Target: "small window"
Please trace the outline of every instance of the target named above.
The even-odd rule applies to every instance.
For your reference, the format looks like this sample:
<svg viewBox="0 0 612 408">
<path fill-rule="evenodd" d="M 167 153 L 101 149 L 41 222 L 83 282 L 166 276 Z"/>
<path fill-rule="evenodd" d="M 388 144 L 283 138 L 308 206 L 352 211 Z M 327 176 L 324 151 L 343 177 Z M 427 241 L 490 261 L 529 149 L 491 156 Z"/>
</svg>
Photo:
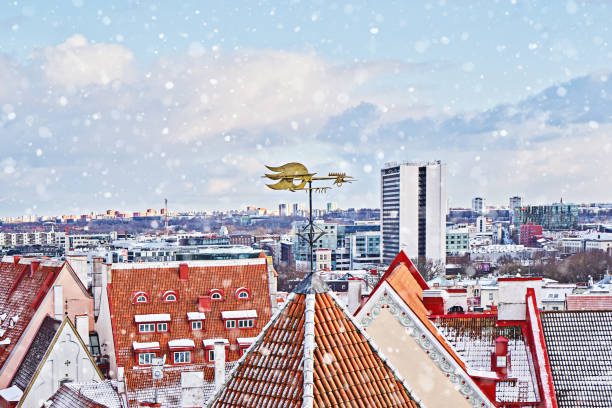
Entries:
<svg viewBox="0 0 612 408">
<path fill-rule="evenodd" d="M 191 361 L 191 352 L 189 351 L 181 351 L 177 352 L 173 353 L 174 360 L 174 364 L 183 364 L 190 363 Z"/>
<path fill-rule="evenodd" d="M 252 319 L 245 319 L 241 320 L 238 320 L 238 327 L 241 328 L 250 328 L 254 326 L 254 320 Z"/>
<path fill-rule="evenodd" d="M 68 383 L 72 383 L 73 381 L 74 380 L 67 378 L 65 378 L 59 381 L 60 388 L 63 384 L 64 385 Z"/>
<path fill-rule="evenodd" d="M 138 364 L 141 365 L 151 365 L 152 359 L 156 357 L 156 353 L 139 353 L 138 360 Z"/>
<path fill-rule="evenodd" d="M 493 293 L 489 293 L 489 300 L 493 300 L 494 298 L 494 297 Z"/>
<path fill-rule="evenodd" d="M 144 292 L 138 292 L 133 295 L 133 303 L 147 303 L 149 302 L 148 295 Z"/>
<path fill-rule="evenodd" d="M 176 292 L 171 290 L 167 291 L 165 291 L 162 295 L 162 301 L 165 302 L 174 302 L 178 301 L 178 297 Z"/>
<path fill-rule="evenodd" d="M 245 299 L 249 297 L 248 292 L 244 291 L 242 291 L 238 293 L 238 298 Z"/>
<path fill-rule="evenodd" d="M 215 358 L 214 354 L 214 349 L 210 349 L 209 351 L 208 349 L 208 361 L 210 362 L 214 362 L 214 358 Z"/>
<path fill-rule="evenodd" d="M 191 329 L 195 331 L 196 330 L 202 330 L 203 324 L 202 326 L 202 321 L 198 320 L 199 321 L 192 321 L 191 324 Z"/>
<path fill-rule="evenodd" d="M 209 291 L 209 295 L 213 301 L 221 301 L 225 299 L 223 292 L 221 289 L 212 289 Z"/>
<path fill-rule="evenodd" d="M 137 330 L 141 333 L 151 332 L 155 332 L 155 323 L 143 323 L 139 324 L 139 330 Z"/>
<path fill-rule="evenodd" d="M 226 320 L 225 323 L 226 329 L 236 328 L 236 321 L 234 320 Z"/>
<path fill-rule="evenodd" d="M 167 332 L 168 330 L 168 323 L 164 323 L 166 322 L 162 323 L 157 323 L 157 332 Z"/>
</svg>

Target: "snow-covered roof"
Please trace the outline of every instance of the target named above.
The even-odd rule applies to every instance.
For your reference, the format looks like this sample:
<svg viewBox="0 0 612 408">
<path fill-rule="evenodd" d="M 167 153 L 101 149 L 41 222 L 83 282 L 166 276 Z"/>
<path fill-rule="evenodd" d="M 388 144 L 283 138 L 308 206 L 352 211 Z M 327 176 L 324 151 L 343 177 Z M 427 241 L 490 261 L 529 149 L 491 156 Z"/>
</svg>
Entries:
<svg viewBox="0 0 612 408">
<path fill-rule="evenodd" d="M 257 318 L 257 311 L 255 310 L 238 310 L 234 311 L 221 311 L 222 319 L 230 319 L 251 318 Z"/>
<path fill-rule="evenodd" d="M 135 350 L 154 349 L 159 349 L 160 347 L 159 342 L 141 342 L 143 343 L 137 342 L 133 342 L 133 349 Z"/>
<path fill-rule="evenodd" d="M 189 321 L 196 320 L 205 320 L 205 313 L 201 312 L 187 312 L 187 318 Z"/>
<path fill-rule="evenodd" d="M 23 392 L 18 386 L 14 385 L 10 387 L 5 389 L 0 390 L 0 397 L 9 402 L 19 402 L 23 394 Z"/>
<path fill-rule="evenodd" d="M 230 344 L 229 343 L 228 339 L 224 339 L 219 338 L 215 339 L 205 339 L 202 341 L 204 347 L 210 347 L 214 346 L 214 343 L 218 341 L 223 341 L 226 346 Z"/>
<path fill-rule="evenodd" d="M 246 338 L 237 338 L 238 345 L 239 344 L 250 344 L 254 343 L 257 338 L 258 337 L 250 337 Z"/>
<path fill-rule="evenodd" d="M 172 340 L 168 341 L 168 346 L 170 349 L 177 348 L 195 348 L 195 344 L 193 340 L 191 339 L 174 339 L 176 340 Z"/>
<path fill-rule="evenodd" d="M 168 323 L 171 319 L 170 314 L 148 314 L 144 315 L 134 315 L 134 319 L 136 323 L 155 322 L 163 322 L 168 321 Z"/>
</svg>

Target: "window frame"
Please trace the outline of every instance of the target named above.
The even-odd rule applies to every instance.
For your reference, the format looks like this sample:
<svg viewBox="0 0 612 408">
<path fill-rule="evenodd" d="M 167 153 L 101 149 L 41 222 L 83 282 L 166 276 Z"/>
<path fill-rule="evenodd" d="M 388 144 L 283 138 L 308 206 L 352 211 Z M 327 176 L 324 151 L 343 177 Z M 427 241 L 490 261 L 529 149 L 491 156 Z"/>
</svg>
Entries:
<svg viewBox="0 0 612 408">
<path fill-rule="evenodd" d="M 211 299 L 211 301 L 223 301 L 225 300 L 225 296 L 222 290 L 220 289 L 214 288 L 209 291 L 209 295 Z"/>
<path fill-rule="evenodd" d="M 255 323 L 253 318 L 249 318 L 245 319 L 237 319 L 237 327 L 240 329 L 247 329 L 255 327 Z"/>
<path fill-rule="evenodd" d="M 177 350 L 172 352 L 173 362 L 173 364 L 178 365 L 187 364 L 191 364 L 192 359 L 191 358 L 191 354 L 192 350 Z M 189 356 L 188 360 L 185 358 L 184 361 L 177 362 L 177 355 L 182 355 L 185 357 Z"/>
<path fill-rule="evenodd" d="M 228 319 L 226 320 L 225 321 L 225 328 L 228 329 L 235 329 L 236 327 L 236 319 Z"/>
<path fill-rule="evenodd" d="M 154 322 L 147 322 L 145 323 L 138 323 L 138 333 L 155 333 L 156 331 L 156 323 Z M 152 330 L 143 330 L 143 327 L 148 327 L 149 325 L 151 329 L 152 327 Z"/>
<path fill-rule="evenodd" d="M 192 331 L 200 331 L 204 330 L 204 324 L 202 320 L 192 320 L 190 326 Z M 199 324 L 199 327 L 194 327 L 194 324 Z"/>
<path fill-rule="evenodd" d="M 173 290 L 167 290 L 162 293 L 162 302 L 165 303 L 169 303 L 178 302 L 179 298 L 177 292 Z M 173 297 L 172 298 L 172 299 L 169 298 Z"/>
<path fill-rule="evenodd" d="M 133 304 L 137 304 L 150 303 L 150 299 L 148 294 L 144 291 L 137 291 L 139 292 L 134 292 L 132 296 L 132 302 Z"/>
<path fill-rule="evenodd" d="M 152 359 L 157 357 L 157 353 L 150 351 L 146 351 L 142 352 L 138 352 L 138 365 L 141 366 L 150 366 L 152 362 Z M 142 362 L 140 358 L 144 356 L 150 356 L 149 361 L 150 362 Z"/>
<path fill-rule="evenodd" d="M 157 322 L 156 325 L 156 332 L 168 332 L 168 328 L 169 328 L 168 322 Z M 165 329 L 160 329 L 160 325 L 165 325 Z"/>
</svg>

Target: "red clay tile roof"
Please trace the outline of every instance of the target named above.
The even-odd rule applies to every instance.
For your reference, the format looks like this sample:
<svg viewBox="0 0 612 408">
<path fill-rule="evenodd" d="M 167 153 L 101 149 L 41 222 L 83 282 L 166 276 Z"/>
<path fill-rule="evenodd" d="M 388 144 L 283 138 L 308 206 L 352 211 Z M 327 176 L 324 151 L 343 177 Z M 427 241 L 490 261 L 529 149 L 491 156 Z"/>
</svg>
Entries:
<svg viewBox="0 0 612 408">
<path fill-rule="evenodd" d="M 370 295 L 370 298 L 377 291 L 384 282 L 387 282 L 391 287 L 417 317 L 434 336 L 459 365 L 465 370 L 466 368 L 465 364 L 431 322 L 428 317 L 430 311 L 423 305 L 423 290 L 428 289 L 427 285 L 416 268 L 402 250 L 398 255 L 392 264 L 380 280 Z"/>
<path fill-rule="evenodd" d="M 31 265 L 31 260 L 22 260 L 18 263 L 10 262 L 0 262 L 0 321 L 0 333 L 4 332 L 0 339 L 0 343 L 5 340 L 10 339 L 10 345 L 0 345 L 0 369 L 4 365 L 37 309 L 38 305 L 50 288 L 64 266 L 64 262 L 50 261 L 41 261 L 34 274 L 30 277 Z M 13 327 L 10 327 L 12 317 L 18 317 Z M 25 345 L 26 349 L 30 345 Z"/>
<path fill-rule="evenodd" d="M 116 346 L 117 364 L 129 369 L 137 364 L 133 348 L 133 342 L 145 343 L 158 341 L 161 349 L 158 355 L 167 354 L 167 364 L 172 362 L 168 347 L 169 340 L 186 339 L 193 339 L 196 348 L 192 351 L 192 364 L 206 363 L 202 339 L 224 338 L 229 340 L 230 344 L 227 357 L 228 361 L 235 361 L 241 356 L 236 338 L 256 336 L 264 325 L 270 320 L 271 312 L 266 258 L 240 260 L 176 262 L 148 264 L 136 264 L 114 265 L 112 271 L 112 282 L 109 286 L 109 299 L 111 307 L 111 316 Z M 205 312 L 204 331 L 191 331 L 190 323 L 187 317 L 187 312 L 198 312 L 198 296 L 208 296 L 210 289 L 222 289 L 226 300 L 211 302 L 211 310 Z M 171 319 L 167 333 L 139 333 L 134 315 L 169 314 Z M 221 312 L 235 310 L 257 310 L 257 317 L 254 328 L 244 328 L 226 329 L 224 322 L 221 318 Z M 252 297 L 248 299 L 236 299 L 233 292 L 239 287 L 246 287 L 251 291 Z M 166 303 L 162 301 L 161 294 L 168 290 L 174 290 L 178 295 L 178 301 Z M 147 292 L 149 299 L 149 303 L 133 303 L 133 294 L 141 291 Z M 179 280 L 179 267 L 180 263 L 187 263 L 189 267 L 187 280 Z"/>
<path fill-rule="evenodd" d="M 262 333 L 255 344 L 232 373 L 229 380 L 210 403 L 208 407 L 301 407 L 311 394 L 314 407 L 415 407 L 419 406 L 403 382 L 380 356 L 374 347 L 333 298 L 326 292 L 316 291 L 312 294 L 295 293 L 282 310 Z M 314 352 L 306 346 L 309 340 L 314 341 Z"/>
</svg>

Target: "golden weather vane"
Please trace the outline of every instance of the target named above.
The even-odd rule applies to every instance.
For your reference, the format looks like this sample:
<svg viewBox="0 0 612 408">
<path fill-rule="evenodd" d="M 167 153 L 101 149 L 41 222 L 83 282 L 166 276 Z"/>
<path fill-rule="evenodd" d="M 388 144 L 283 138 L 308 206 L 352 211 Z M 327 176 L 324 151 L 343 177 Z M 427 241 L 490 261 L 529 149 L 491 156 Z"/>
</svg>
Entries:
<svg viewBox="0 0 612 408">
<path fill-rule="evenodd" d="M 307 225 L 302 228 L 298 235 L 301 238 L 307 240 L 309 247 L 310 272 L 313 273 L 313 251 L 314 243 L 326 233 L 321 230 L 315 234 L 315 227 L 312 216 L 312 191 L 323 193 L 332 188 L 329 186 L 315 187 L 311 186 L 314 181 L 332 181 L 332 185 L 340 187 L 345 183 L 350 183 L 356 180 L 354 178 L 343 173 L 329 172 L 327 176 L 323 176 L 315 177 L 317 173 L 310 173 L 302 163 L 292 162 L 277 167 L 265 166 L 275 174 L 267 173 L 264 177 L 277 182 L 270 184 L 266 184 L 270 189 L 277 190 L 287 190 L 293 192 L 300 190 L 307 191 L 309 196 L 309 219 Z"/>
</svg>

